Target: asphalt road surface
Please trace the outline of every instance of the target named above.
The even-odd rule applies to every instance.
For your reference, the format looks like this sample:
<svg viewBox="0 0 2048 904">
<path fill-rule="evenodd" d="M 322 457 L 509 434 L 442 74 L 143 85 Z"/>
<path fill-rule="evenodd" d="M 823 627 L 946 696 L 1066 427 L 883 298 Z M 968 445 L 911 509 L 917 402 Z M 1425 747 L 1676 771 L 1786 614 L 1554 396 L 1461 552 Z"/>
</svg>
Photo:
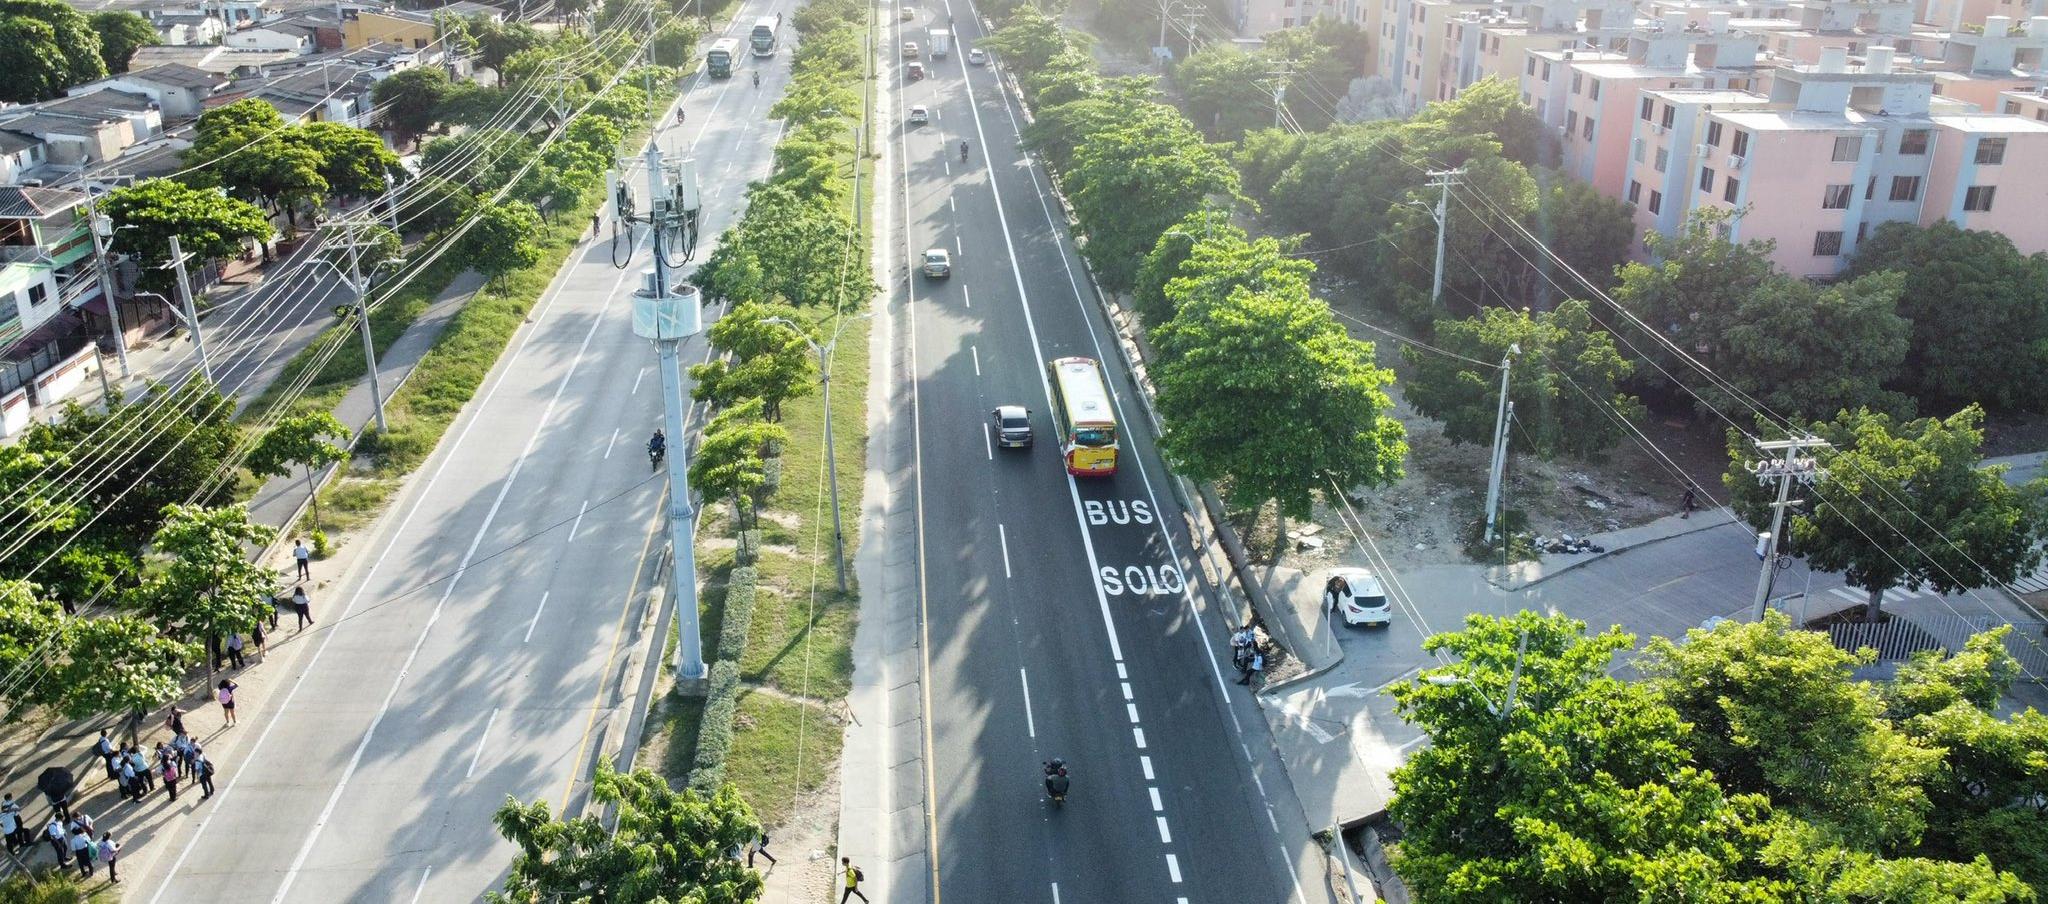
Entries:
<svg viewBox="0 0 2048 904">
<path fill-rule="evenodd" d="M 318 624 L 296 641 L 314 645 L 270 711 L 248 712 L 234 730 L 245 738 L 222 764 L 221 793 L 144 857 L 132 899 L 153 902 L 293 901 L 469 901 L 499 884 L 513 854 L 490 820 L 507 796 L 548 801 L 556 811 L 586 791 L 605 670 L 623 636 L 622 614 L 658 556 L 658 506 L 666 481 L 650 471 L 642 445 L 659 421 L 661 403 L 653 349 L 630 333 L 630 293 L 646 260 L 643 240 L 630 266 L 619 270 L 602 244 L 579 250 L 432 457 L 361 543 L 359 563 L 312 599 Z M 771 60 L 746 59 L 740 69 L 761 68 L 763 83 L 755 89 L 744 71 L 727 81 L 690 80 L 685 126 L 666 116 L 660 140 L 670 152 L 694 151 L 706 200 L 707 233 L 696 259 L 709 255 L 716 232 L 736 218 L 747 180 L 766 176 L 779 124 L 765 117 L 787 78 L 788 49 Z M 792 0 L 753 0 L 738 10 L 736 21 L 795 7 Z M 644 173 L 633 177 L 636 196 L 645 196 Z M 278 641 L 293 639 L 288 614 Z M 703 356 L 694 341 L 684 360 Z"/>
<path fill-rule="evenodd" d="M 917 464 L 922 594 L 926 635 L 932 861 L 940 900 L 976 902 L 1301 902 L 1299 855 L 1308 843 L 1284 782 L 1261 780 L 1266 731 L 1222 651 L 1226 627 L 1199 575 L 1178 508 L 1134 390 L 1109 364 L 1122 433 L 1120 470 L 1113 478 L 1067 478 L 1052 436 L 1044 362 L 1073 354 L 1113 363 L 1118 355 L 1043 180 L 1019 147 L 1017 112 L 998 83 L 998 69 L 965 62 L 981 31 L 972 6 L 911 6 L 912 22 L 893 15 L 884 71 L 893 94 L 897 202 L 902 212 L 897 253 L 914 267 L 925 248 L 942 247 L 953 253 L 952 277 L 935 281 L 909 270 L 892 290 L 905 313 Z M 993 449 L 985 427 L 992 407 L 1014 403 L 1030 407 L 1039 442 L 1031 449 Z M 950 15 L 959 43 L 947 61 L 924 60 L 928 78 L 908 82 L 901 43 L 929 44 L 927 28 L 945 26 Z M 1060 811 L 1045 801 L 1040 763 L 1057 755 L 1073 766 L 1072 794 Z M 908 124 L 912 105 L 930 108 L 930 123 Z"/>
</svg>

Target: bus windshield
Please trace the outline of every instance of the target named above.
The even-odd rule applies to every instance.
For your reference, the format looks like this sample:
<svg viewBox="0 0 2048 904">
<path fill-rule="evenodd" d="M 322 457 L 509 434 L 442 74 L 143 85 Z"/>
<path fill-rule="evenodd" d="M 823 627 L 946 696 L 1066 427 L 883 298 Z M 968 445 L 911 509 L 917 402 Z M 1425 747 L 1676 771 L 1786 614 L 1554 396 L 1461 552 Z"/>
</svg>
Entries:
<svg viewBox="0 0 2048 904">
<path fill-rule="evenodd" d="M 706 55 L 706 64 L 709 74 L 715 78 L 727 78 L 732 74 L 733 59 L 738 50 L 738 43 L 734 39 L 726 38 L 715 42 Z"/>
<path fill-rule="evenodd" d="M 775 50 L 778 22 L 775 17 L 763 17 L 756 22 L 750 33 L 750 40 L 753 53 L 758 56 L 772 55 Z"/>
</svg>

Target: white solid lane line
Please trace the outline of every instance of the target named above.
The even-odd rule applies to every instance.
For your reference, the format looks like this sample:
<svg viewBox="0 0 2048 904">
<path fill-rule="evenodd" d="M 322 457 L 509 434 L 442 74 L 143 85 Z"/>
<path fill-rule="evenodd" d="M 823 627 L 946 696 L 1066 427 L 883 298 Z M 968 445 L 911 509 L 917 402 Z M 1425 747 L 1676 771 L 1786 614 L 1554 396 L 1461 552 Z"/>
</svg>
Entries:
<svg viewBox="0 0 2048 904">
<path fill-rule="evenodd" d="M 962 287 L 962 296 L 965 308 L 971 308 L 971 295 L 967 286 L 963 285 Z"/>
<path fill-rule="evenodd" d="M 494 707 L 483 730 L 479 736 L 474 754 L 468 768 L 465 773 L 465 779 L 472 777 L 486 747 L 490 731 L 500 710 Z"/>
<path fill-rule="evenodd" d="M 1024 704 L 1024 711 L 1027 721 L 1027 733 L 1030 737 L 1035 738 L 1035 723 L 1033 719 L 1027 670 L 1021 666 L 1019 670 Z"/>
</svg>

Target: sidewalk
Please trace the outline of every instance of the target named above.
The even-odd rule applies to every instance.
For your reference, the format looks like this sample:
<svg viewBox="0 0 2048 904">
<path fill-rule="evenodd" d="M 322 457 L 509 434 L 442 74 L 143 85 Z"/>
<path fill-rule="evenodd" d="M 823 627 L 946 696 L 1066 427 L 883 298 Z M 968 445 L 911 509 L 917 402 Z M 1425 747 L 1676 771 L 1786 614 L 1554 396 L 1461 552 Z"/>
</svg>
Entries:
<svg viewBox="0 0 2048 904">
<path fill-rule="evenodd" d="M 91 750 L 102 728 L 114 733 L 118 742 L 123 718 L 104 716 L 78 721 L 55 720 L 0 728 L 0 790 L 13 793 L 24 806 L 25 825 L 38 829 L 49 820 L 49 806 L 35 787 L 35 777 L 51 766 L 68 767 L 80 782 L 73 806 L 90 815 L 101 831 L 112 830 L 123 845 L 124 872 L 140 876 L 159 853 L 150 843 L 178 817 L 204 806 L 196 782 L 183 782 L 177 803 L 167 806 L 161 787 L 140 803 L 124 803 Z M 237 682 L 237 712 L 244 717 L 263 710 L 298 674 L 297 660 L 310 648 L 287 611 L 274 632 L 266 627 L 268 652 L 250 655 L 247 669 L 193 677 L 186 694 L 173 703 L 186 711 L 185 725 L 219 770 L 221 784 L 236 767 L 242 740 L 236 728 L 225 725 L 222 711 L 213 701 L 213 685 L 224 676 Z M 453 280 L 421 317 L 388 348 L 379 350 L 379 374 L 386 397 L 402 385 L 448 323 L 483 283 L 478 274 L 465 273 Z M 252 520 L 287 530 L 306 500 L 303 474 L 268 480 L 250 501 Z M 336 576 L 347 574 L 363 550 L 343 542 L 334 556 L 314 563 L 308 590 L 316 615 L 324 612 L 325 590 Z M 333 411 L 337 418 L 356 429 L 372 422 L 370 393 L 367 378 L 350 391 Z M 145 754 L 170 735 L 163 725 L 166 709 L 145 716 L 140 737 Z M 273 550 L 270 564 L 283 575 L 291 576 L 287 536 Z M 21 854 L 26 863 L 41 864 L 55 861 L 47 846 L 39 844 Z M 12 872 L 12 864 L 0 859 L 0 876 Z"/>
<path fill-rule="evenodd" d="M 1258 697 L 1311 828 L 1353 824 L 1383 812 L 1393 795 L 1391 772 L 1405 761 L 1408 749 L 1425 739 L 1421 731 L 1400 718 L 1385 690 L 1435 662 L 1420 650 L 1422 641 L 1432 631 L 1408 600 L 1395 600 L 1396 618 L 1385 630 L 1348 629 L 1339 636 L 1326 618 L 1321 605 L 1322 574 L 1278 569 L 1266 581 L 1272 600 L 1291 603 L 1292 614 L 1282 614 L 1315 640 L 1306 661 L 1312 672 L 1268 686 Z M 1599 554 L 1547 555 L 1542 563 L 1524 563 L 1503 575 L 1499 566 L 1460 565 L 1434 566 L 1398 576 L 1410 593 L 1469 612 L 1506 612 L 1515 604 L 1513 593 L 1599 559 L 1730 523 L 1726 512 L 1703 510 L 1686 519 L 1671 515 L 1651 523 L 1592 537 L 1608 551 Z M 1433 630 L 1455 629 L 1455 624 L 1437 624 Z"/>
</svg>

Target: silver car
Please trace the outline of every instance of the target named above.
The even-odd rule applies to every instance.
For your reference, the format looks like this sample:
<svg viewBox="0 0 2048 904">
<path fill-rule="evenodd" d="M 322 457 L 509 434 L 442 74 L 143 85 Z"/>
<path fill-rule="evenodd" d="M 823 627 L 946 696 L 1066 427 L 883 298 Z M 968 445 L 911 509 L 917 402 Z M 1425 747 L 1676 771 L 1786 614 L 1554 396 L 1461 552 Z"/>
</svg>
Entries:
<svg viewBox="0 0 2048 904">
<path fill-rule="evenodd" d="M 1029 409 L 1015 405 L 1002 405 L 991 411 L 991 425 L 996 445 L 1009 448 L 1024 448 L 1032 445 L 1033 437 Z"/>
</svg>

